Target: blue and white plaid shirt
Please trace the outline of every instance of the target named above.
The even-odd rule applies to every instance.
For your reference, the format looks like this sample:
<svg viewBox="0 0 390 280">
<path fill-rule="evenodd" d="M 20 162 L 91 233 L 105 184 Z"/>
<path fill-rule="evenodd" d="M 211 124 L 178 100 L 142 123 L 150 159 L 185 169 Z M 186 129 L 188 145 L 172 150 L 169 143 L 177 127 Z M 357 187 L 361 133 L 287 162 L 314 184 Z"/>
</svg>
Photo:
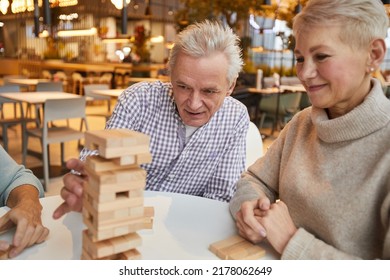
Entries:
<svg viewBox="0 0 390 280">
<path fill-rule="evenodd" d="M 147 178 L 146 189 L 160 191 L 175 192 L 205 197 L 222 201 L 229 201 L 235 191 L 235 184 L 245 167 L 246 136 L 249 123 L 249 117 L 246 107 L 240 102 L 230 97 L 225 98 L 223 105 L 214 115 L 209 122 L 196 130 L 186 144 L 185 137 L 185 126 L 178 113 L 172 95 L 172 87 L 170 83 L 156 82 L 152 83 L 143 82 L 134 85 L 126 89 L 120 96 L 111 117 L 106 125 L 106 129 L 125 128 L 141 132 L 150 136 L 150 146 L 152 157 L 152 163 L 141 165 L 147 172 Z M 80 159 L 97 152 L 84 149 L 80 155 Z"/>
</svg>

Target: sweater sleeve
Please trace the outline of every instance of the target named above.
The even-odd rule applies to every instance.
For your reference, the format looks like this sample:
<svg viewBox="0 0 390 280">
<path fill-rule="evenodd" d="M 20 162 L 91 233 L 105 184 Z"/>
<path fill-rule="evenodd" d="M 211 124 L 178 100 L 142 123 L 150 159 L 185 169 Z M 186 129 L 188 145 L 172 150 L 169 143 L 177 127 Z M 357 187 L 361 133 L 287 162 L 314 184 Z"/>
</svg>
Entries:
<svg viewBox="0 0 390 280">
<path fill-rule="evenodd" d="M 383 248 L 383 259 L 390 259 L 390 192 L 388 191 L 381 208 L 381 222 L 385 231 L 384 241 Z M 390 182 L 388 182 L 388 190 L 390 187 Z"/>
<path fill-rule="evenodd" d="M 275 201 L 276 196 L 275 192 L 274 192 L 269 189 L 257 178 L 250 172 L 246 171 L 239 180 L 236 185 L 237 189 L 235 194 L 231 200 L 229 205 L 230 211 L 232 216 L 235 217 L 237 212 L 239 211 L 242 203 L 246 201 L 250 201 L 259 199 L 259 198 L 267 196 L 270 199 L 271 203 Z"/>
<path fill-rule="evenodd" d="M 284 139 L 284 135 L 283 131 L 280 135 L 273 143 L 264 156 L 259 159 L 244 172 L 236 184 L 236 192 L 230 202 L 230 211 L 232 216 L 235 217 L 237 212 L 239 211 L 242 203 L 246 201 L 256 200 L 262 197 L 267 196 L 272 204 L 278 197 L 278 191 L 280 166 L 281 154 L 283 149 Z"/>
<path fill-rule="evenodd" d="M 345 253 L 327 244 L 302 228 L 299 228 L 298 230 L 290 240 L 284 250 L 281 257 L 282 260 L 295 260 L 324 259 L 328 260 L 332 259 L 345 260 L 359 259 L 358 257 Z"/>
<path fill-rule="evenodd" d="M 13 189 L 19 186 L 24 185 L 31 185 L 37 188 L 39 192 L 39 196 L 42 197 L 44 196 L 44 191 L 41 183 L 37 177 L 30 171 L 32 170 L 27 169 L 22 165 L 17 164 L 1 146 L 0 147 L 0 206 L 6 205 L 9 195 Z"/>
</svg>

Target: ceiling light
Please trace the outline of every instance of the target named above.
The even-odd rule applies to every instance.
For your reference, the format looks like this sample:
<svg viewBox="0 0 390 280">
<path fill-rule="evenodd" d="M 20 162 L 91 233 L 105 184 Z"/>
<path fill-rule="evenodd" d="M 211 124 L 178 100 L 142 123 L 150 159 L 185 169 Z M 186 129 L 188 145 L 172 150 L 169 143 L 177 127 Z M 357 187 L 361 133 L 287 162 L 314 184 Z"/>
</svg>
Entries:
<svg viewBox="0 0 390 280">
<path fill-rule="evenodd" d="M 121 10 L 123 8 L 123 4 L 124 0 L 111 0 L 112 3 L 117 9 Z M 132 1 L 130 0 L 126 0 L 126 6 Z"/>
<path fill-rule="evenodd" d="M 60 37 L 65 37 L 84 36 L 92 36 L 97 34 L 97 30 L 94 26 L 93 28 L 87 29 L 83 29 L 75 30 L 77 29 L 71 30 L 61 30 L 57 32 L 57 36 Z"/>
</svg>

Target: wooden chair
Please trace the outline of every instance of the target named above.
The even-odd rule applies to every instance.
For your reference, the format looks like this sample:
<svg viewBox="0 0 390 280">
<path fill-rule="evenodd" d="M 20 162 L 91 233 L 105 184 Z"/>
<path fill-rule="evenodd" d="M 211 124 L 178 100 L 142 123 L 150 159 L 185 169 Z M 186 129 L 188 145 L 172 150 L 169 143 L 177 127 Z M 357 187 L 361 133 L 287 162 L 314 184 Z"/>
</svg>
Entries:
<svg viewBox="0 0 390 280">
<path fill-rule="evenodd" d="M 42 151 L 43 170 L 44 178 L 44 187 L 46 191 L 49 184 L 49 145 L 55 143 L 60 143 L 61 153 L 61 164 L 63 167 L 65 163 L 64 156 L 64 143 L 75 140 L 80 140 L 84 138 L 83 125 L 87 131 L 88 127 L 86 116 L 86 101 L 84 96 L 80 98 L 62 99 L 50 99 L 45 102 L 44 109 L 43 121 L 40 127 L 32 129 L 28 129 L 24 126 L 25 131 L 23 145 L 23 164 L 25 164 L 27 155 L 28 141 L 31 136 L 39 139 L 41 143 Z M 70 119 L 80 119 L 80 129 L 75 129 L 69 126 L 50 126 L 51 121 L 67 120 Z"/>
</svg>

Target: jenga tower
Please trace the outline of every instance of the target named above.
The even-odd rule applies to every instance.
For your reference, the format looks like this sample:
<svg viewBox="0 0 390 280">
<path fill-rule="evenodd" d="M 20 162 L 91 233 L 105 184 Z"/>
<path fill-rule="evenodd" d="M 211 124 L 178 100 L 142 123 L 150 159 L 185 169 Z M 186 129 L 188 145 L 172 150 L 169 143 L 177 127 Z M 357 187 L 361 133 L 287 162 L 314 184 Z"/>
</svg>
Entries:
<svg viewBox="0 0 390 280">
<path fill-rule="evenodd" d="M 83 246 L 81 259 L 138 259 L 142 257 L 136 248 L 140 246 L 142 241 L 136 231 L 143 229 L 148 229 L 152 228 L 154 212 L 153 208 L 144 207 L 144 200 L 143 193 L 146 181 L 146 172 L 140 168 L 140 164 L 151 162 L 151 156 L 149 149 L 149 136 L 141 133 L 124 129 L 92 131 L 85 133 L 85 146 L 90 149 L 95 149 L 99 151 L 99 156 L 90 156 L 86 158 L 85 166 L 88 177 L 88 183 L 84 186 L 83 209 L 83 221 L 87 228 L 83 233 L 82 241 Z"/>
</svg>

